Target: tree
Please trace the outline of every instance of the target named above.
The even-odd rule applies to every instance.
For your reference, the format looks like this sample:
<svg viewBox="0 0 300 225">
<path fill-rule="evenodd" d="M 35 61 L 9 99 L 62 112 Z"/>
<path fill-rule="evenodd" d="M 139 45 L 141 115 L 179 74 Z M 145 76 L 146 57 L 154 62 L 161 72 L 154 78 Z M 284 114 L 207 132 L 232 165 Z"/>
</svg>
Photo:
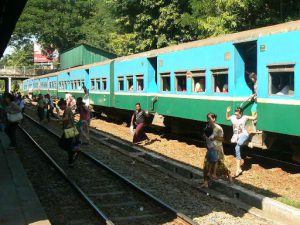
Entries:
<svg viewBox="0 0 300 225">
<path fill-rule="evenodd" d="M 3 57 L 0 61 L 0 65 L 3 66 L 13 66 L 17 67 L 28 66 L 33 66 L 34 62 L 33 61 L 33 44 L 31 43 L 27 43 L 29 44 L 26 44 L 19 49 L 16 49 L 11 55 L 7 55 Z"/>
<path fill-rule="evenodd" d="M 16 29 L 13 35 L 11 43 L 18 46 L 28 42 L 33 37 L 37 39 L 40 44 L 45 48 L 51 47 L 63 51 L 71 47 L 85 39 L 84 35 L 80 30 L 81 26 L 85 23 L 85 21 L 93 15 L 94 10 L 94 4 L 98 1 L 94 0 L 50 0 L 46 1 L 42 0 L 29 0 L 19 21 L 17 24 Z"/>
</svg>

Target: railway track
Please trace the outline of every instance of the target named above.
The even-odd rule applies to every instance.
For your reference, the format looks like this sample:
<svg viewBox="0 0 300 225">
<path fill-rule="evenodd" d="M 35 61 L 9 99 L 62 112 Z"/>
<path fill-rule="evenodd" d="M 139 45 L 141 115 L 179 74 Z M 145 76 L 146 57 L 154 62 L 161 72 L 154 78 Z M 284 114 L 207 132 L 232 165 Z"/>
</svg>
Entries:
<svg viewBox="0 0 300 225">
<path fill-rule="evenodd" d="M 282 158 L 288 158 L 285 156 L 289 153 L 275 152 L 279 155 L 275 158 L 273 152 L 265 152 L 261 150 L 249 149 L 249 148 L 245 146 L 242 151 L 243 157 L 250 158 L 252 163 L 256 163 L 261 165 L 266 168 L 271 167 L 269 168 L 276 167 L 280 167 L 287 171 L 287 172 L 294 173 L 299 173 L 300 171 L 300 164 L 298 163 L 287 160 L 283 160 Z M 205 147 L 205 141 L 189 137 L 181 136 L 171 133 L 165 133 L 167 134 L 162 134 L 162 136 L 167 138 L 171 137 L 173 139 L 180 140 L 188 143 L 192 143 L 196 145 L 203 146 Z M 224 150 L 225 154 L 229 154 L 234 155 L 234 146 L 232 145 L 224 145 Z M 95 131 L 98 132 L 97 128 L 90 127 L 90 129 Z M 113 143 L 113 140 L 109 140 L 112 144 L 116 144 L 117 143 Z M 151 131 L 155 133 L 155 132 L 156 131 L 152 130 Z M 106 136 L 102 136 L 103 139 Z M 30 108 L 29 108 L 27 109 L 34 110 Z M 284 155 L 284 157 L 280 156 Z"/>
<path fill-rule="evenodd" d="M 129 180 L 98 160 L 86 153 L 80 151 L 80 158 L 76 164 L 75 168 L 69 168 L 66 164 L 66 153 L 61 150 L 57 145 L 59 135 L 40 125 L 30 117 L 27 116 L 21 128 L 23 131 L 38 148 L 41 152 L 49 161 L 90 206 L 101 219 L 103 224 L 196 224 L 191 219 L 180 213 L 146 191 L 142 189 Z"/>
</svg>

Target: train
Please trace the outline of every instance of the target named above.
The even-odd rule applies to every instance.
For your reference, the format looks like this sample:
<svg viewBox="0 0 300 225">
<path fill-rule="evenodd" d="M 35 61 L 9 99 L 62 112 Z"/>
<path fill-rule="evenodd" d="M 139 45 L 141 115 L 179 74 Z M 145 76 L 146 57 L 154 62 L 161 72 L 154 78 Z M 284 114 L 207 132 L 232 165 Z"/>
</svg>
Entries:
<svg viewBox="0 0 300 225">
<path fill-rule="evenodd" d="M 23 84 L 23 93 L 36 95 L 40 93 L 63 98 L 69 93 L 76 97 L 83 96 L 82 86 L 86 86 L 90 92 L 90 101 L 92 105 L 100 107 L 104 111 L 124 111 L 129 112 L 133 110 L 137 102 L 141 103 L 142 107 L 154 115 L 154 121 L 169 126 L 176 124 L 182 128 L 192 124 L 205 122 L 207 113 L 214 112 L 218 115 L 218 122 L 227 130 L 231 130 L 231 124 L 224 118 L 227 106 L 234 108 L 242 105 L 248 115 L 254 102 L 248 100 L 253 92 L 253 86 L 249 78 L 249 73 L 256 72 L 258 81 L 257 108 L 258 119 L 255 130 L 252 134 L 251 146 L 263 149 L 269 149 L 277 143 L 286 142 L 294 151 L 293 156 L 296 161 L 300 161 L 300 91 L 300 20 L 281 24 L 185 43 L 96 63 L 67 69 L 57 72 L 25 80 Z M 284 92 L 280 92 L 279 85 L 284 80 L 286 88 Z M 249 124 L 250 130 L 253 125 Z"/>
</svg>

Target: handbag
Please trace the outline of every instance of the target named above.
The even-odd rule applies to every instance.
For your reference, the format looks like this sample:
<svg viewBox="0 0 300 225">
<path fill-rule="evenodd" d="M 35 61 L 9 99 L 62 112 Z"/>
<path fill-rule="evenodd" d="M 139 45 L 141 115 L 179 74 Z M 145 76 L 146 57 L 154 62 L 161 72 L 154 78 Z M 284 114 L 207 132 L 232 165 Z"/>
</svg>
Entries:
<svg viewBox="0 0 300 225">
<path fill-rule="evenodd" d="M 9 122 L 17 122 L 23 119 L 23 116 L 21 112 L 17 112 L 19 113 L 12 113 L 14 114 L 8 113 L 7 114 L 7 118 Z"/>
<path fill-rule="evenodd" d="M 73 127 L 66 129 L 64 129 L 64 137 L 67 139 L 75 137 L 78 135 L 79 135 L 79 133 L 76 127 L 74 125 Z"/>
</svg>

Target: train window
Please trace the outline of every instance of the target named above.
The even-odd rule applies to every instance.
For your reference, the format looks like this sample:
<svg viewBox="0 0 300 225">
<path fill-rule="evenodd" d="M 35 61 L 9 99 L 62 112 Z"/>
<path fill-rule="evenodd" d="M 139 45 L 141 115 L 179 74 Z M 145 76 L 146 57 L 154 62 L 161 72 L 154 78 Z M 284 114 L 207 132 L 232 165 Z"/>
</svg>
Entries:
<svg viewBox="0 0 300 225">
<path fill-rule="evenodd" d="M 102 78 L 102 88 L 105 92 L 107 89 L 107 78 Z"/>
<path fill-rule="evenodd" d="M 272 65 L 268 66 L 269 70 L 269 94 L 272 95 L 282 95 L 293 96 L 294 94 L 294 69 L 295 65 L 293 64 L 285 64 L 281 65 Z"/>
<path fill-rule="evenodd" d="M 186 79 L 187 81 L 186 76 L 186 72 L 175 72 L 176 84 L 176 91 L 179 92 L 186 92 L 187 88 Z"/>
<path fill-rule="evenodd" d="M 162 91 L 171 91 L 170 86 L 171 81 L 170 74 L 171 73 L 161 73 L 161 83 Z"/>
<path fill-rule="evenodd" d="M 133 91 L 134 90 L 133 83 L 133 76 L 128 76 L 127 79 L 127 91 Z"/>
<path fill-rule="evenodd" d="M 214 69 L 212 70 L 213 78 L 213 82 L 214 92 L 217 93 L 228 93 L 229 89 L 228 88 L 228 69 Z"/>
<path fill-rule="evenodd" d="M 86 85 L 85 84 L 84 80 L 81 80 L 81 86 L 82 88 Z"/>
<path fill-rule="evenodd" d="M 118 80 L 118 90 L 120 91 L 124 91 L 124 78 L 123 77 L 119 77 Z"/>
<path fill-rule="evenodd" d="M 205 92 L 206 90 L 206 83 L 205 70 L 199 70 L 195 71 L 191 71 L 192 73 L 192 78 L 193 92 L 198 93 Z"/>
<path fill-rule="evenodd" d="M 91 90 L 95 90 L 95 80 L 93 79 L 91 79 Z"/>
<path fill-rule="evenodd" d="M 137 90 L 139 91 L 143 91 L 144 89 L 144 76 L 142 75 L 138 75 L 136 76 L 137 78 Z"/>
<path fill-rule="evenodd" d="M 101 90 L 101 82 L 99 77 L 97 80 L 96 78 L 96 88 L 97 90 Z"/>
<path fill-rule="evenodd" d="M 74 87 L 74 81 L 71 81 L 71 88 L 73 91 Z"/>
</svg>

